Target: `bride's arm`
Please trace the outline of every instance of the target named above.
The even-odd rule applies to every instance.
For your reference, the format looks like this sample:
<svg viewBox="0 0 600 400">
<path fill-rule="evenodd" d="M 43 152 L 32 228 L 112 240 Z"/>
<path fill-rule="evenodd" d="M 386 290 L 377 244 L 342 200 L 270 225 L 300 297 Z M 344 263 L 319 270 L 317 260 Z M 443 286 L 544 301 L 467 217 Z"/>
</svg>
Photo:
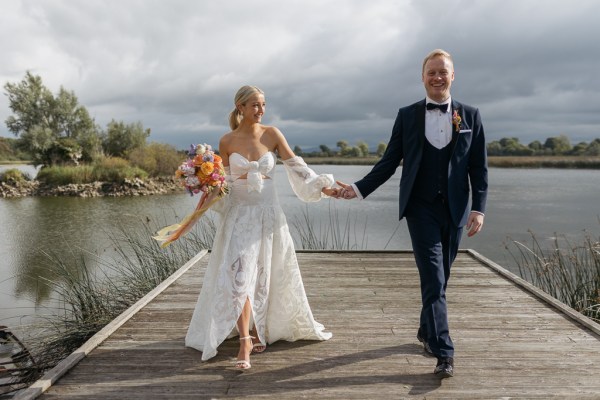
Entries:
<svg viewBox="0 0 600 400">
<path fill-rule="evenodd" d="M 330 189 L 335 182 L 331 174 L 325 174 L 317 175 L 305 162 L 301 157 L 295 155 L 281 132 L 277 128 L 273 128 L 273 132 L 276 142 L 275 148 L 282 160 L 286 170 L 292 189 L 299 198 L 304 201 L 309 202 L 319 201 L 323 197 L 336 195 L 335 189 Z"/>
</svg>

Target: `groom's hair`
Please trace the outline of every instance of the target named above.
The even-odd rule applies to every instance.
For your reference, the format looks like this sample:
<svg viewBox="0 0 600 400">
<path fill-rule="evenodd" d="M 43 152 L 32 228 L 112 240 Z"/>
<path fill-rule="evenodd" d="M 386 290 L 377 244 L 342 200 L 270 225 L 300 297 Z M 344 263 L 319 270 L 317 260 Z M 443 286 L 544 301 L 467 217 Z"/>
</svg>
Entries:
<svg viewBox="0 0 600 400">
<path fill-rule="evenodd" d="M 432 51 L 425 57 L 425 58 L 422 65 L 422 73 L 424 73 L 426 63 L 431 59 L 435 57 L 441 56 L 447 58 L 452 64 L 453 66 L 453 60 L 451 55 L 447 51 L 440 49 L 436 49 Z"/>
</svg>

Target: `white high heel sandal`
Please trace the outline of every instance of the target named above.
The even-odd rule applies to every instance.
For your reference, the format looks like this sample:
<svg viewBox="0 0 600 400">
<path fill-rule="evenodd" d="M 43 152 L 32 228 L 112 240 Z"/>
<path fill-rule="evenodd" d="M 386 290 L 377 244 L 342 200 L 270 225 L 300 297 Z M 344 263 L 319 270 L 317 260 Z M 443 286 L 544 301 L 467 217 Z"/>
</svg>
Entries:
<svg viewBox="0 0 600 400">
<path fill-rule="evenodd" d="M 246 370 L 251 368 L 251 365 L 249 360 L 236 360 L 235 363 L 235 368 L 237 369 Z M 247 336 L 245 337 L 241 337 L 239 338 L 240 342 L 243 340 L 251 340 L 255 338 L 252 336 Z"/>
</svg>

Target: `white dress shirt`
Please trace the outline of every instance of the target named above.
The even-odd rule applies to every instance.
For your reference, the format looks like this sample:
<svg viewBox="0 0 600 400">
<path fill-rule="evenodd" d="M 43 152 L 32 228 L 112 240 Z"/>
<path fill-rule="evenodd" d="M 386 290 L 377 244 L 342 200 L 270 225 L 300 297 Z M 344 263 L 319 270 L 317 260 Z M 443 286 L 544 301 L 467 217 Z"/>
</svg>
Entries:
<svg viewBox="0 0 600 400">
<path fill-rule="evenodd" d="M 450 97 L 441 103 L 437 103 L 426 96 L 426 103 L 442 104 L 448 104 L 447 110 L 445 113 L 438 109 L 426 110 L 425 121 L 425 134 L 426 138 L 431 145 L 438 149 L 441 149 L 447 146 L 452 140 L 452 116 L 451 99 Z"/>
</svg>

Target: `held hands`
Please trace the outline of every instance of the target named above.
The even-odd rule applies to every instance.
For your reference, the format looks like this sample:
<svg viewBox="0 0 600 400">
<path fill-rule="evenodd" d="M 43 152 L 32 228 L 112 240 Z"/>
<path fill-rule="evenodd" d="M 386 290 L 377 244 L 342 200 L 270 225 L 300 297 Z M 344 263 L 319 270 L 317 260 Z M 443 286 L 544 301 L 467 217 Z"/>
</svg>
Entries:
<svg viewBox="0 0 600 400">
<path fill-rule="evenodd" d="M 354 190 L 351 185 L 346 184 L 340 181 L 335 182 L 341 187 L 329 188 L 323 188 L 322 191 L 325 195 L 339 199 L 339 198 L 348 199 L 356 198 L 357 196 Z"/>
<path fill-rule="evenodd" d="M 357 197 L 357 195 L 352 186 L 344 183 L 340 181 L 336 181 L 336 182 L 341 188 L 337 197 L 335 198 L 352 199 Z"/>
<path fill-rule="evenodd" d="M 322 188 L 322 193 L 323 193 L 327 196 L 337 198 L 339 194 L 340 190 L 340 188 L 336 188 L 330 187 L 331 188 L 324 187 L 326 188 Z"/>
<path fill-rule="evenodd" d="M 484 215 L 476 212 L 471 211 L 469 215 L 466 227 L 468 237 L 471 237 L 478 233 L 482 228 L 484 219 Z"/>
</svg>

